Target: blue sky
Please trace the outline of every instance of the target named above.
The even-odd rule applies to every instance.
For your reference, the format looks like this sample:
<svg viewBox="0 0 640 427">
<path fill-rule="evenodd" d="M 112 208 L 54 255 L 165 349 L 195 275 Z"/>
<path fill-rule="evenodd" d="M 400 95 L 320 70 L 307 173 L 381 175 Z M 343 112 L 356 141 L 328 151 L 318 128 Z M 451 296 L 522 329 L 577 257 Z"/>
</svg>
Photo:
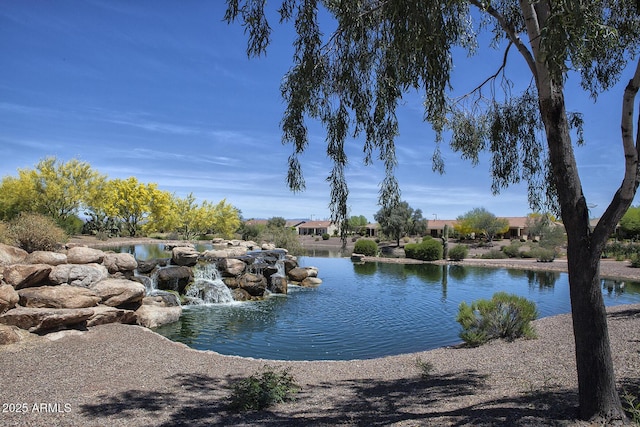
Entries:
<svg viewBox="0 0 640 427">
<path fill-rule="evenodd" d="M 156 182 L 160 188 L 184 197 L 191 192 L 200 200 L 218 201 L 224 198 L 242 211 L 244 218 L 328 218 L 330 162 L 326 159 L 323 130 L 319 125 L 310 123 L 311 146 L 301 159 L 308 189 L 301 193 L 291 193 L 286 186 L 287 159 L 292 147 L 282 144 L 279 124 L 284 108 L 278 87 L 292 60 L 292 30 L 275 25 L 274 41 L 266 57 L 249 60 L 245 53 L 246 39 L 240 26 L 223 23 L 224 1 L 211 1 L 5 0 L 0 7 L 0 176 L 16 175 L 18 168 L 32 168 L 45 156 L 56 156 L 63 161 L 79 158 L 110 178 L 136 177 L 143 182 Z M 429 125 L 423 122 L 421 100 L 417 94 L 408 94 L 398 113 L 401 127 L 396 144 L 399 163 L 397 170 L 403 200 L 423 211 L 424 218 L 452 219 L 476 207 L 484 207 L 498 216 L 523 216 L 529 212 L 524 185 L 517 185 L 493 197 L 490 188 L 489 166 L 486 160 L 474 168 L 443 146 L 447 172 L 441 176 L 430 171 L 434 136 Z M 622 82 L 595 104 L 569 81 L 568 109 L 585 113 L 586 146 L 575 149 L 585 194 L 595 217 L 603 212 L 622 179 L 623 156 L 620 140 L 620 110 L 622 91 L 632 73 L 631 68 L 623 74 Z M 351 215 L 365 215 L 370 222 L 378 208 L 378 185 L 385 175 L 382 163 L 364 167 L 361 141 L 348 142 L 349 165 L 347 170 Z M 499 67 L 503 52 L 483 49 L 475 59 L 458 62 L 453 84 L 458 95 L 478 84 Z M 509 70 L 512 78 L 530 79 L 512 48 Z"/>
</svg>

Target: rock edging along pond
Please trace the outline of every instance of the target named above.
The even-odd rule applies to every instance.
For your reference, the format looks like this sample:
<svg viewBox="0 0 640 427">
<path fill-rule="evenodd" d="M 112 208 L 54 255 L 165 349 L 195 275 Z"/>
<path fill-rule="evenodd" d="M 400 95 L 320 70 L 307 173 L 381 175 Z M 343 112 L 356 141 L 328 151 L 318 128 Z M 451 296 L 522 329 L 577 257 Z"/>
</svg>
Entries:
<svg viewBox="0 0 640 427">
<path fill-rule="evenodd" d="M 288 282 L 309 287 L 318 286 L 322 281 L 317 278 L 318 271 L 315 267 L 300 268 L 295 257 L 289 256 L 284 249 L 252 250 L 252 245 L 241 245 L 234 242 L 231 249 L 198 251 L 190 244 L 171 247 L 171 258 L 142 261 L 127 253 L 119 253 L 75 245 L 59 252 L 39 251 L 29 253 L 17 247 L 0 244 L 0 345 L 21 341 L 26 332 L 43 334 L 64 329 L 94 326 L 107 323 L 136 324 L 151 328 L 177 321 L 182 313 L 181 302 L 199 304 L 216 301 L 216 293 L 230 294 L 234 300 L 259 300 L 271 293 L 287 293 Z"/>
</svg>

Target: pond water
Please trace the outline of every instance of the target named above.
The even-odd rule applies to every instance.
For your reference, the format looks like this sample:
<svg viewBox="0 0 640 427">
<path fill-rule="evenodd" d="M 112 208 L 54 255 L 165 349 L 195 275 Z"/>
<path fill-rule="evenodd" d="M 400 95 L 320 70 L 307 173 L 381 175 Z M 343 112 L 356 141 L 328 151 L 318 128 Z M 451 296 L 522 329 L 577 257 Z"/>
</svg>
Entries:
<svg viewBox="0 0 640 427">
<path fill-rule="evenodd" d="M 495 292 L 504 291 L 526 297 L 536 303 L 541 317 L 570 312 L 567 274 L 563 273 L 431 265 L 427 264 L 411 265 L 376 263 L 355 264 L 346 258 L 300 257 L 301 266 L 317 266 L 324 283 L 317 288 L 290 287 L 287 296 L 274 296 L 259 302 L 240 302 L 185 307 L 180 321 L 157 329 L 158 333 L 196 349 L 215 351 L 222 354 L 257 358 L 287 360 L 340 360 L 365 359 L 426 350 L 459 343 L 459 325 L 455 320 L 460 302 L 492 297 Z M 607 305 L 640 303 L 640 283 L 603 281 L 603 293 Z"/>
</svg>

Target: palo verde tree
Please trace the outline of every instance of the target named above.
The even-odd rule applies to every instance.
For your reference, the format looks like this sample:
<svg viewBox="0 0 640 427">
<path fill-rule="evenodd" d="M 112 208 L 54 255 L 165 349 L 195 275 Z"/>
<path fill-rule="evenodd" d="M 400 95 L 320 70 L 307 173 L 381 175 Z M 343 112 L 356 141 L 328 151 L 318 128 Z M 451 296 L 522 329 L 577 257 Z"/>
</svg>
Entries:
<svg viewBox="0 0 640 427">
<path fill-rule="evenodd" d="M 63 162 L 54 157 L 48 157 L 39 161 L 34 169 L 19 169 L 17 177 L 6 176 L 0 184 L 0 216 L 4 219 L 11 219 L 21 212 L 35 212 L 43 214 L 62 224 L 70 217 L 79 213 L 82 208 L 87 206 L 88 200 L 88 195 L 92 189 L 101 185 L 105 177 L 91 168 L 88 163 L 75 159 Z"/>
<path fill-rule="evenodd" d="M 503 218 L 498 218 L 492 213 L 483 208 L 475 208 L 456 218 L 458 222 L 454 227 L 460 234 L 466 234 L 475 233 L 479 235 L 484 235 L 490 243 L 497 234 L 506 233 L 509 229 L 509 224 L 507 220 Z"/>
<path fill-rule="evenodd" d="M 404 93 L 414 88 L 424 95 L 424 117 L 435 129 L 434 169 L 444 171 L 439 146 L 450 133 L 450 145 L 475 164 L 481 151 L 490 152 L 494 192 L 522 179 L 529 183 L 529 202 L 535 211 L 557 206 L 568 236 L 567 253 L 579 392 L 579 413 L 582 418 L 611 420 L 625 417 L 617 394 L 603 300 L 599 280 L 599 260 L 607 239 L 633 200 L 638 184 L 638 147 L 634 137 L 634 103 L 640 83 L 640 65 L 635 62 L 640 39 L 640 23 L 636 0 L 516 0 L 381 0 L 359 1 L 316 0 L 282 0 L 279 10 L 280 20 L 293 22 L 297 34 L 292 66 L 280 86 L 286 106 L 282 122 L 283 142 L 294 145 L 289 161 L 288 185 L 294 190 L 305 189 L 299 157 L 308 145 L 306 119 L 317 119 L 325 125 L 327 153 L 334 163 L 330 174 L 332 219 L 341 222 L 347 217 L 347 197 L 345 140 L 353 135 L 364 140 L 365 162 L 371 162 L 376 151 L 385 166 L 386 176 L 380 187 L 380 203 L 385 208 L 399 203 L 399 188 L 393 172 L 396 162 L 394 141 L 398 133 L 396 109 Z M 578 172 L 572 138 L 583 141 L 580 113 L 568 113 L 565 106 L 565 85 L 569 77 L 579 79 L 583 89 L 593 97 L 611 88 L 620 78 L 629 63 L 633 75 L 623 95 L 621 118 L 624 178 L 597 225 L 590 228 L 588 207 Z M 476 33 L 485 31 L 493 38 L 492 45 L 502 50 L 503 65 L 466 97 L 453 97 L 449 81 L 453 72 L 453 49 L 463 48 L 473 53 L 477 46 Z M 248 56 L 258 56 L 266 51 L 271 32 L 264 0 L 227 0 L 226 21 L 240 20 L 248 35 Z M 506 79 L 505 64 L 518 54 L 529 71 L 531 85 L 520 92 L 507 82 L 496 82 L 498 78 Z"/>
</svg>

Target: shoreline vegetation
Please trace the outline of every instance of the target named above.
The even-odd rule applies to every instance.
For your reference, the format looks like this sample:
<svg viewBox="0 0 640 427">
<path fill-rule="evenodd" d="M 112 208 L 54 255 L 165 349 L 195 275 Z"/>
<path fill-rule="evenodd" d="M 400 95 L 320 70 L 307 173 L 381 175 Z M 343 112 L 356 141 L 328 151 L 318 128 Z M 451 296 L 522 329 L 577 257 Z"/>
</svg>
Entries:
<svg viewBox="0 0 640 427">
<path fill-rule="evenodd" d="M 212 351 L 195 350 L 139 326 L 111 324 L 94 327 L 86 331 L 66 331 L 0 348 L 0 363 L 4 367 L 0 382 L 6 409 L 0 416 L 5 425 L 115 426 L 226 425 L 249 426 L 294 426 L 375 425 L 408 426 L 481 425 L 489 426 L 544 425 L 587 426 L 591 424 L 577 420 L 577 385 L 571 315 L 564 314 L 533 321 L 538 339 L 519 339 L 511 343 L 499 340 L 474 348 L 456 346 L 375 359 L 344 361 L 275 361 L 221 355 Z M 640 395 L 640 304 L 608 307 L 608 324 L 619 394 Z M 232 382 L 261 371 L 266 365 L 274 369 L 287 369 L 301 389 L 295 401 L 277 405 L 267 410 L 237 414 L 229 410 L 228 404 Z M 566 268 L 566 261 L 556 260 L 551 263 L 537 263 L 533 260 L 501 260 L 467 259 L 461 263 L 486 267 L 538 269 L 561 271 Z M 639 280 L 640 275 L 625 262 L 602 260 L 602 275 Z M 113 240 L 95 243 L 95 247 L 163 242 L 155 239 Z M 85 239 L 72 239 L 70 243 L 92 245 Z M 376 259 L 377 262 L 402 262 L 397 259 Z M 426 365 L 431 366 L 427 376 L 419 367 Z"/>
</svg>

